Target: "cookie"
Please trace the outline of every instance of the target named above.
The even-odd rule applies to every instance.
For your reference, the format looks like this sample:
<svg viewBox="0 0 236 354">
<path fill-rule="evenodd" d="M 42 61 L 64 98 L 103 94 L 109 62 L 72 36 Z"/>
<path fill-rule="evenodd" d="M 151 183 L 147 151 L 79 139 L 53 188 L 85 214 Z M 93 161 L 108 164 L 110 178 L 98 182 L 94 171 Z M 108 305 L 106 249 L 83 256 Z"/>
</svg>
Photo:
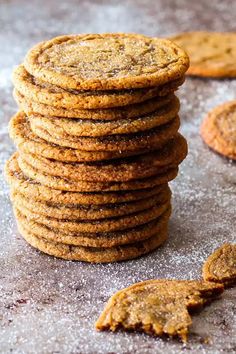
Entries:
<svg viewBox="0 0 236 354">
<path fill-rule="evenodd" d="M 31 131 L 29 122 L 26 116 L 23 112 L 19 112 L 11 118 L 9 125 L 9 133 L 11 138 L 17 146 L 19 150 L 25 153 L 37 154 L 44 157 L 66 162 L 78 162 L 99 161 L 113 159 L 141 154 L 150 151 L 151 149 L 146 149 L 134 151 L 111 151 L 113 152 L 105 151 L 88 151 L 75 149 L 71 148 L 63 147 L 50 143 L 40 138 Z"/>
<path fill-rule="evenodd" d="M 215 250 L 213 254 L 210 255 L 204 264 L 203 269 L 203 276 L 204 280 L 223 284 L 226 286 L 232 286 L 236 284 L 236 244 L 224 244 L 219 248 Z"/>
<path fill-rule="evenodd" d="M 152 207 L 158 203 L 163 203 L 170 200 L 171 193 L 169 187 L 166 186 L 160 193 L 154 196 L 143 199 L 138 201 L 116 204 L 89 205 L 77 204 L 63 204 L 48 202 L 40 202 L 35 200 L 33 196 L 30 198 L 20 193 L 15 189 L 11 189 L 11 199 L 14 203 L 16 207 L 18 206 L 22 206 L 28 209 L 34 213 L 42 215 L 59 219 L 75 220 L 78 219 L 90 220 L 103 219 L 112 217 L 116 217 L 130 214 L 148 209 Z"/>
<path fill-rule="evenodd" d="M 59 230 L 50 228 L 44 225 L 29 219 L 22 214 L 15 207 L 14 212 L 18 221 L 26 230 L 30 232 L 34 229 L 34 233 L 40 237 L 42 234 L 44 239 L 55 242 L 74 246 L 97 247 L 109 248 L 142 241 L 160 233 L 166 229 L 171 212 L 171 207 L 159 217 L 148 223 L 127 230 L 121 231 L 103 233 L 69 232 L 65 234 Z"/>
<path fill-rule="evenodd" d="M 29 198 L 34 198 L 35 200 L 48 202 L 52 203 L 71 204 L 99 205 L 104 204 L 122 203 L 134 201 L 138 201 L 142 199 L 156 195 L 162 191 L 165 185 L 161 184 L 148 189 L 129 191 L 108 192 L 94 193 L 90 192 L 86 193 L 72 192 L 49 188 L 25 176 L 18 165 L 16 152 L 7 162 L 5 166 L 5 176 L 11 188 L 16 190 L 20 193 L 27 196 Z M 173 174 L 173 179 L 177 174 L 177 168 Z"/>
<path fill-rule="evenodd" d="M 138 133 L 132 134 L 117 135 L 101 137 L 81 137 L 69 135 L 65 133 L 61 134 L 61 132 L 52 130 L 48 131 L 37 125 L 35 121 L 30 121 L 30 128 L 37 136 L 53 144 L 63 147 L 67 147 L 84 151 L 119 151 L 124 152 L 158 148 L 162 147 L 165 143 L 176 135 L 180 125 L 180 120 L 178 116 L 169 123 L 157 128 Z"/>
<path fill-rule="evenodd" d="M 177 166 L 170 166 L 159 171 L 159 173 L 153 176 L 146 178 L 124 182 L 91 182 L 79 180 L 76 181 L 58 176 L 54 176 L 44 173 L 40 170 L 36 169 L 29 164 L 25 161 L 19 156 L 18 161 L 19 165 L 25 176 L 34 180 L 48 187 L 57 189 L 65 191 L 80 192 L 101 192 L 124 191 L 129 191 L 154 187 L 154 186 L 166 183 L 176 177 L 177 171 Z"/>
<path fill-rule="evenodd" d="M 18 227 L 21 234 L 26 241 L 33 247 L 47 254 L 60 258 L 68 260 L 81 261 L 96 263 L 105 263 L 129 260 L 148 253 L 154 250 L 165 242 L 167 238 L 167 229 L 163 229 L 162 231 L 146 240 L 135 243 L 127 244 L 126 245 L 108 248 L 98 248 L 67 245 L 65 244 L 48 241 L 42 237 L 35 234 L 31 231 L 26 230 L 20 222 L 18 222 Z"/>
<path fill-rule="evenodd" d="M 104 34 L 89 34 L 61 36 L 45 42 L 40 43 L 31 49 L 24 60 L 24 64 L 27 70 L 34 76 L 43 80 L 67 89 L 102 90 L 139 88 L 156 86 L 178 78 L 183 76 L 189 65 L 189 59 L 185 52 L 175 44 L 165 39 L 152 38 L 136 34 L 110 33 Z"/>
<path fill-rule="evenodd" d="M 37 213 L 33 212 L 21 204 L 16 202 L 16 205 L 14 200 L 13 204 L 24 216 L 31 220 L 33 220 L 46 226 L 60 230 L 64 233 L 71 232 L 90 232 L 94 233 L 119 231 L 124 230 L 145 224 L 157 218 L 165 212 L 170 206 L 170 201 L 160 204 L 158 203 L 152 207 L 143 211 L 138 212 L 125 216 L 114 218 L 94 220 L 80 220 L 80 219 L 72 221 L 66 219 L 59 219 L 42 215 Z"/>
<path fill-rule="evenodd" d="M 232 78 L 236 77 L 236 32 L 188 32 L 169 38 L 186 50 L 190 58 L 190 66 L 186 74 L 197 76 L 219 78 Z"/>
<path fill-rule="evenodd" d="M 13 95 L 20 108 L 25 112 L 27 116 L 31 115 L 38 114 L 45 116 L 77 119 L 94 120 L 110 120 L 128 119 L 136 117 L 141 117 L 145 115 L 150 114 L 154 112 L 161 107 L 169 103 L 173 97 L 173 93 L 166 96 L 158 97 L 158 96 L 144 102 L 133 104 L 126 106 L 117 107 L 104 109 L 86 109 L 60 108 L 48 105 L 31 100 L 24 96 L 18 91 L 14 88 Z M 177 81 L 176 83 L 176 88 L 172 82 L 173 90 L 177 88 Z M 179 84 L 183 84 L 182 83 L 179 79 Z"/>
<path fill-rule="evenodd" d="M 190 280 L 172 280 L 162 279 L 160 280 L 149 280 L 131 285 L 130 287 L 123 289 L 114 294 L 109 300 L 102 313 L 95 324 L 97 330 L 110 330 L 115 331 L 120 328 L 127 330 L 137 330 L 149 334 L 160 336 L 168 335 L 172 337 L 177 336 L 181 338 L 183 342 L 187 341 L 188 331 L 192 321 L 189 311 L 201 308 L 203 305 L 208 303 L 218 297 L 223 291 L 223 286 L 219 284 L 214 284 L 209 282 Z"/>
<path fill-rule="evenodd" d="M 218 106 L 208 113 L 208 114 L 203 121 L 200 131 L 202 137 L 205 143 L 211 148 L 217 152 L 229 158 L 236 160 L 236 100 L 222 104 Z"/>
<path fill-rule="evenodd" d="M 60 109 L 88 109 L 98 109 L 111 108 L 125 106 L 146 101 L 158 96 L 165 96 L 175 91 L 182 83 L 184 79 L 182 78 L 167 83 L 161 86 L 155 87 L 117 91 L 91 91 L 65 90 L 61 88 L 39 80 L 30 75 L 25 69 L 23 65 L 19 65 L 13 72 L 13 82 L 17 91 L 29 100 L 40 103 Z"/>
<path fill-rule="evenodd" d="M 79 181 L 75 181 L 64 178 L 58 176 L 54 176 L 48 175 L 39 170 L 34 168 L 29 164 L 23 160 L 18 156 L 18 161 L 19 165 L 25 176 L 37 182 L 50 188 L 56 189 L 64 191 L 79 192 L 103 192 L 126 191 L 134 191 L 140 189 L 152 188 L 158 185 L 163 184 L 168 182 L 176 177 L 178 171 L 177 166 L 173 166 L 163 172 L 163 171 L 156 175 L 148 178 L 123 182 L 97 182 Z"/>
<path fill-rule="evenodd" d="M 93 163 L 65 163 L 44 158 L 37 155 L 20 153 L 20 161 L 24 161 L 35 169 L 39 170 L 47 175 L 66 178 L 66 179 L 74 181 L 105 182 L 122 182 L 146 178 L 153 176 L 167 169 L 171 166 L 178 166 L 186 156 L 187 152 L 187 144 L 185 139 L 179 134 L 175 138 L 167 144 L 163 149 L 145 154 L 128 158 L 120 159 L 112 161 L 108 161 Z"/>
<path fill-rule="evenodd" d="M 150 114 L 140 117 L 128 119 L 122 119 L 114 121 L 102 121 L 79 119 L 75 120 L 57 117 L 50 117 L 39 115 L 31 115 L 28 117 L 30 122 L 35 125 L 49 132 L 54 131 L 59 135 L 69 135 L 81 137 L 98 137 L 125 134 L 132 134 L 153 129 L 159 127 L 172 121 L 177 116 L 179 109 L 179 101 L 177 97 L 173 95 L 173 99 L 167 104 Z"/>
</svg>

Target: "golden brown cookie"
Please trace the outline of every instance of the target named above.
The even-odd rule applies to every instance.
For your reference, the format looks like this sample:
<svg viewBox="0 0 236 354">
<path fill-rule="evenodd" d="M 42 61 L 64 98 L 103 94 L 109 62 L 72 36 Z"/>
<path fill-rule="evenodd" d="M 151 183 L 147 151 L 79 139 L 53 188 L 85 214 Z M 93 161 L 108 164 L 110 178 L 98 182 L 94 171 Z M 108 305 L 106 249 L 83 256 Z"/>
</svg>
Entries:
<svg viewBox="0 0 236 354">
<path fill-rule="evenodd" d="M 26 217 L 31 220 L 33 220 L 46 226 L 60 230 L 64 233 L 71 232 L 90 232 L 94 233 L 103 232 L 109 232 L 125 230 L 131 228 L 141 225 L 145 224 L 157 218 L 165 212 L 170 206 L 170 200 L 169 200 L 162 204 L 158 203 L 152 207 L 143 211 L 137 212 L 133 214 L 128 215 L 115 218 L 109 218 L 100 220 L 75 220 L 59 219 L 42 215 L 37 213 L 33 212 L 21 204 L 13 201 L 13 205 Z"/>
<path fill-rule="evenodd" d="M 30 122 L 40 128 L 44 129 L 49 132 L 53 131 L 59 135 L 69 135 L 81 137 L 99 137 L 124 134 L 132 134 L 153 129 L 164 125 L 172 121 L 177 115 L 180 107 L 178 98 L 173 95 L 173 99 L 161 107 L 156 111 L 150 114 L 135 118 L 106 121 L 102 121 L 79 119 L 71 119 L 56 117 L 51 117 L 39 115 L 31 115 L 28 117 Z"/>
<path fill-rule="evenodd" d="M 18 220 L 18 227 L 20 232 L 26 241 L 33 247 L 43 252 L 56 257 L 71 260 L 98 263 L 104 263 L 128 260 L 139 257 L 152 251 L 164 243 L 167 238 L 167 228 L 162 230 L 162 231 L 146 240 L 121 246 L 106 248 L 99 248 L 68 245 L 51 241 L 50 242 L 34 233 L 33 230 L 29 231 L 25 229 L 23 225 Z"/>
<path fill-rule="evenodd" d="M 144 88 L 133 90 L 134 89 L 118 91 L 89 91 L 65 90 L 61 88 L 42 81 L 35 78 L 26 71 L 23 65 L 19 65 L 13 72 L 13 82 L 16 89 L 21 95 L 34 102 L 40 103 L 60 109 L 78 110 L 85 109 L 98 109 L 111 108 L 125 106 L 146 101 L 158 96 L 165 96 L 175 91 L 181 85 L 184 80 L 181 78 L 157 87 Z"/>
<path fill-rule="evenodd" d="M 106 120 L 130 119 L 138 116 L 139 117 L 149 114 L 155 111 L 161 107 L 167 104 L 173 97 L 173 93 L 165 96 L 159 97 L 158 96 L 144 102 L 133 104 L 130 105 L 104 109 L 72 109 L 59 108 L 49 105 L 44 104 L 28 99 L 15 89 L 14 88 L 13 95 L 14 97 L 20 107 L 27 115 L 39 114 L 45 116 L 54 117 L 71 118 L 75 119 Z M 169 88 L 173 87 L 173 92 L 177 87 L 177 81 L 174 88 L 174 83 L 170 83 Z M 179 85 L 183 83 L 179 79 Z"/>
<path fill-rule="evenodd" d="M 88 151 L 75 149 L 71 148 L 63 147 L 50 143 L 40 138 L 31 131 L 29 122 L 26 116 L 23 112 L 19 112 L 11 118 L 9 125 L 9 133 L 11 138 L 17 146 L 19 150 L 25 153 L 37 154 L 44 157 L 66 162 L 78 162 L 99 161 L 113 159 L 141 154 L 151 150 L 151 149 L 132 151 L 127 150 L 125 151 Z"/>
<path fill-rule="evenodd" d="M 207 77 L 223 78 L 226 77 L 236 77 L 236 32 L 186 32 L 172 37 L 170 39 L 183 48 L 188 54 L 190 58 L 190 66 L 186 74 Z"/>
<path fill-rule="evenodd" d="M 122 153 L 125 151 L 135 151 L 139 150 L 159 148 L 176 135 L 180 125 L 180 120 L 178 116 L 169 123 L 157 128 L 138 133 L 98 137 L 81 137 L 69 135 L 65 133 L 62 134 L 60 131 L 54 131 L 52 130 L 48 131 L 37 125 L 35 121 L 30 121 L 31 130 L 39 137 L 53 144 L 64 147 L 67 147 L 84 151 L 101 151 L 114 152 L 121 151 Z"/>
<path fill-rule="evenodd" d="M 47 175 L 66 178 L 68 180 L 74 181 L 105 182 L 121 182 L 141 179 L 153 176 L 167 169 L 171 166 L 176 166 L 180 164 L 187 155 L 187 144 L 185 139 L 179 134 L 178 134 L 175 139 L 169 142 L 163 149 L 133 157 L 109 161 L 89 163 L 65 163 L 48 159 L 40 156 L 21 152 L 20 157 L 20 161 L 24 161 L 35 169 L 39 170 Z"/>
<path fill-rule="evenodd" d="M 54 176 L 48 175 L 39 170 L 32 167 L 32 166 L 16 155 L 18 159 L 19 166 L 25 176 L 41 184 L 50 188 L 57 189 L 62 191 L 81 192 L 99 192 L 130 191 L 135 191 L 141 189 L 152 188 L 158 185 L 161 185 L 170 181 L 176 177 L 178 172 L 177 166 L 170 166 L 169 169 L 162 171 L 156 175 L 151 177 L 142 179 L 134 180 L 126 182 L 97 182 L 79 181 L 75 181 L 64 178 L 58 176 Z"/>
<path fill-rule="evenodd" d="M 149 280 L 132 285 L 115 293 L 109 300 L 104 310 L 97 321 L 95 325 L 98 330 L 110 330 L 115 331 L 120 328 L 127 330 L 137 330 L 150 334 L 159 336 L 168 335 L 172 337 L 177 336 L 181 338 L 183 342 L 187 342 L 188 329 L 192 322 L 189 312 L 193 310 L 198 309 L 218 297 L 223 291 L 223 286 L 219 284 L 214 284 L 209 282 L 189 280 L 172 280 L 162 279 L 160 280 Z"/>
<path fill-rule="evenodd" d="M 203 269 L 203 276 L 204 280 L 210 281 L 223 284 L 226 286 L 231 286 L 236 284 L 236 244 L 224 244 L 219 248 L 214 251 L 214 253 L 209 256 L 204 264 Z"/>
<path fill-rule="evenodd" d="M 34 230 L 34 233 L 40 237 L 41 235 L 46 240 L 65 244 L 74 246 L 97 247 L 109 248 L 142 241 L 160 233 L 166 229 L 171 212 L 171 207 L 159 217 L 150 222 L 127 230 L 112 232 L 101 233 L 71 232 L 64 233 L 56 229 L 50 228 L 44 225 L 29 219 L 22 214 L 15 207 L 14 211 L 17 219 L 24 228 L 28 231 Z"/>
<path fill-rule="evenodd" d="M 171 193 L 169 188 L 167 185 L 160 193 L 154 196 L 139 200 L 140 201 L 129 202 L 118 204 L 105 204 L 97 205 L 75 204 L 67 204 L 47 202 L 40 202 L 34 199 L 34 195 L 30 198 L 20 193 L 15 189 L 11 189 L 11 199 L 17 208 L 18 206 L 22 206 L 35 213 L 42 215 L 59 219 L 75 220 L 78 219 L 91 220 L 102 219 L 127 215 L 148 209 L 159 203 L 163 203 L 170 200 Z"/>
<path fill-rule="evenodd" d="M 222 104 L 218 106 L 208 113 L 208 114 L 203 121 L 200 132 L 203 139 L 206 144 L 211 148 L 217 152 L 229 158 L 236 160 L 236 100 Z"/>
<path fill-rule="evenodd" d="M 61 36 L 45 42 L 40 43 L 31 49 L 26 56 L 24 63 L 28 71 L 37 78 L 68 89 L 102 90 L 139 88 L 156 86 L 178 78 L 183 76 L 189 65 L 189 60 L 185 52 L 175 44 L 165 39 L 152 38 L 136 34 L 114 33 L 108 33 L 104 34 L 89 34 Z"/>
<path fill-rule="evenodd" d="M 16 190 L 20 193 L 27 196 L 29 198 L 33 196 L 35 200 L 36 200 L 54 203 L 69 204 L 102 205 L 100 204 L 122 203 L 141 200 L 141 199 L 153 196 L 161 192 L 166 185 L 161 184 L 152 188 L 130 191 L 106 192 L 95 193 L 90 192 L 84 193 L 65 191 L 47 187 L 25 176 L 19 167 L 15 153 L 7 162 L 5 168 L 5 176 L 11 188 Z M 173 174 L 173 179 L 177 174 L 177 168 Z"/>
</svg>

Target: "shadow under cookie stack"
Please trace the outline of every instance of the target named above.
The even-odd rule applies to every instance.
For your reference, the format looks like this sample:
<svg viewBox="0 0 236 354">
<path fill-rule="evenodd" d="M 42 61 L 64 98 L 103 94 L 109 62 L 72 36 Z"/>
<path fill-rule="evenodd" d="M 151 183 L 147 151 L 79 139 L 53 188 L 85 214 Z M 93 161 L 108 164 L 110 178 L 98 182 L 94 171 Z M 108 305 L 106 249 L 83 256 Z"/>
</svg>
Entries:
<svg viewBox="0 0 236 354">
<path fill-rule="evenodd" d="M 111 262 L 132 259 L 154 250 L 166 240 L 168 232 L 168 222 L 171 212 L 171 193 L 168 183 L 177 176 L 178 166 L 187 154 L 187 142 L 178 132 L 180 121 L 178 114 L 179 102 L 174 93 L 184 81 L 184 75 L 188 67 L 188 58 L 182 50 L 170 41 L 133 34 L 106 34 L 102 35 L 77 35 L 63 36 L 38 44 L 27 55 L 23 64 L 16 68 L 13 75 L 14 96 L 21 110 L 10 120 L 10 135 L 19 149 L 6 163 L 6 177 L 10 185 L 11 197 L 19 230 L 26 241 L 34 247 L 48 254 L 65 259 L 93 262 Z"/>
</svg>

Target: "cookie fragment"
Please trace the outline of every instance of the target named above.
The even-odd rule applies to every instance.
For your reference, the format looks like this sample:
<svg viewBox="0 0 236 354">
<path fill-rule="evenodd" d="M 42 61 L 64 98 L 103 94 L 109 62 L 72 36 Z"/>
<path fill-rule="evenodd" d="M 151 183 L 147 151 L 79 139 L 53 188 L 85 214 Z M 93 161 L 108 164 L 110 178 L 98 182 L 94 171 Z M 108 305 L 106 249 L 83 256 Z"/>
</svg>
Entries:
<svg viewBox="0 0 236 354">
<path fill-rule="evenodd" d="M 184 343 L 187 341 L 188 329 L 192 322 L 189 311 L 198 309 L 221 294 L 224 288 L 221 284 L 216 284 L 202 281 L 168 280 L 150 280 L 138 283 L 119 291 L 111 297 L 95 325 L 98 330 L 110 330 L 115 331 L 120 328 L 127 330 L 135 330 L 142 331 L 148 334 L 153 334 L 159 336 L 167 335 L 180 337 Z"/>
<path fill-rule="evenodd" d="M 236 244 L 228 244 L 226 243 L 219 248 L 214 251 L 208 258 L 204 264 L 203 269 L 203 280 L 224 284 L 226 286 L 231 286 L 236 284 Z"/>
</svg>

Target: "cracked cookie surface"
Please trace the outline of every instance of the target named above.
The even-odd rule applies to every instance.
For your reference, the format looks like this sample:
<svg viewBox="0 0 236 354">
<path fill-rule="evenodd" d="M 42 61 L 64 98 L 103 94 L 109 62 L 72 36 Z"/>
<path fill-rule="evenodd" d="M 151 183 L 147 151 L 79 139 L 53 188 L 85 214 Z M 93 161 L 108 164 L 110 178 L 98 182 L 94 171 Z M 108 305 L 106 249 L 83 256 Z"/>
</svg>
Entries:
<svg viewBox="0 0 236 354">
<path fill-rule="evenodd" d="M 152 38 L 136 34 L 112 33 L 114 34 L 105 33 L 107 34 L 92 34 L 60 36 L 48 41 L 40 43 L 31 49 L 28 53 L 25 59 L 24 64 L 29 73 L 45 81 L 69 89 L 101 90 L 139 88 L 155 86 L 183 76 L 189 65 L 189 61 L 185 52 L 175 44 L 167 40 L 158 38 Z"/>
</svg>

